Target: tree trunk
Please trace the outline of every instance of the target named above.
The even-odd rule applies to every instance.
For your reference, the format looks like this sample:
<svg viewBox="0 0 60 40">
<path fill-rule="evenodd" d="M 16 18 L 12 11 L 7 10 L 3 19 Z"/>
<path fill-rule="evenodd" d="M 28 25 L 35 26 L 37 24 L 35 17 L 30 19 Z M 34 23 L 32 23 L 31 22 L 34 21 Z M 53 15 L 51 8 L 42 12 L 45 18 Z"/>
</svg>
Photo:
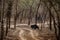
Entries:
<svg viewBox="0 0 60 40">
<path fill-rule="evenodd" d="M 10 27 L 10 19 L 12 18 L 9 18 L 9 29 Z"/>
<path fill-rule="evenodd" d="M 58 40 L 60 40 L 60 21 L 58 24 Z"/>
<path fill-rule="evenodd" d="M 38 12 L 41 2 L 40 4 L 41 0 L 39 0 L 38 7 L 37 6 L 37 11 L 35 17 L 35 24 L 37 24 L 37 20 Z"/>
<path fill-rule="evenodd" d="M 50 30 L 52 30 L 52 25 L 51 22 L 52 24 L 51 14 L 51 10 L 49 10 L 49 14 L 50 20 Z"/>
<path fill-rule="evenodd" d="M 0 40 L 3 40 L 4 36 L 4 29 L 3 25 L 4 27 L 3 23 L 3 19 L 2 18 L 1 25 L 1 39 Z"/>
<path fill-rule="evenodd" d="M 4 23 L 3 19 L 4 15 L 4 5 L 5 1 L 3 0 L 2 1 L 2 8 L 3 6 L 2 10 L 3 12 L 1 14 L 1 36 L 0 40 L 3 40 L 4 36 Z"/>
<path fill-rule="evenodd" d="M 55 31 L 56 38 L 58 39 L 57 34 L 57 29 L 54 17 L 53 19 L 53 23 Z"/>
<path fill-rule="evenodd" d="M 14 19 L 14 29 L 16 29 L 16 25 L 17 17 L 17 10 L 18 0 L 16 0 L 16 14 L 13 16 L 15 16 Z"/>
<path fill-rule="evenodd" d="M 16 29 L 16 18 L 14 18 L 14 29 Z"/>
<path fill-rule="evenodd" d="M 5 35 L 7 36 L 9 24 L 8 21 L 8 17 L 6 20 L 6 34 Z"/>
</svg>

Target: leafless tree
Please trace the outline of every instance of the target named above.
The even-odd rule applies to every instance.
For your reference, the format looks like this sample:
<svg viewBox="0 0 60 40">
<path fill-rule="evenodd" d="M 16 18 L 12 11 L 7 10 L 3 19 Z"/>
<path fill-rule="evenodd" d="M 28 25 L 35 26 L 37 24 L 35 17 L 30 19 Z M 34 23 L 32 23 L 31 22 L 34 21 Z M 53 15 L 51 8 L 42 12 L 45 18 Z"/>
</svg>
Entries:
<svg viewBox="0 0 60 40">
<path fill-rule="evenodd" d="M 16 14 L 14 16 L 14 29 L 16 29 L 16 25 L 17 17 L 16 18 L 17 10 L 17 6 L 18 0 L 16 0 Z"/>
<path fill-rule="evenodd" d="M 8 6 L 8 10 L 6 14 L 6 36 L 8 32 L 8 29 L 10 28 L 10 24 L 11 16 L 12 4 L 13 6 L 12 1 L 9 1 Z"/>
<path fill-rule="evenodd" d="M 0 40 L 3 40 L 4 36 L 4 20 L 3 22 L 4 14 L 4 8 L 5 0 L 2 0 L 2 8 L 3 6 L 2 10 L 3 12 L 1 14 L 1 39 Z"/>
</svg>

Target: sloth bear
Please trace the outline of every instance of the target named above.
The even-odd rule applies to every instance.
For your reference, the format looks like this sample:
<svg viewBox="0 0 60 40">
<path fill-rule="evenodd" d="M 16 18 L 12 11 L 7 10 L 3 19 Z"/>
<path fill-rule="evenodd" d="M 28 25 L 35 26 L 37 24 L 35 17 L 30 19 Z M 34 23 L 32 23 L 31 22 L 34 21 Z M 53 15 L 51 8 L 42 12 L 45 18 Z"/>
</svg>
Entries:
<svg viewBox="0 0 60 40">
<path fill-rule="evenodd" d="M 31 25 L 31 28 L 34 29 L 38 29 L 40 28 L 36 25 Z"/>
</svg>

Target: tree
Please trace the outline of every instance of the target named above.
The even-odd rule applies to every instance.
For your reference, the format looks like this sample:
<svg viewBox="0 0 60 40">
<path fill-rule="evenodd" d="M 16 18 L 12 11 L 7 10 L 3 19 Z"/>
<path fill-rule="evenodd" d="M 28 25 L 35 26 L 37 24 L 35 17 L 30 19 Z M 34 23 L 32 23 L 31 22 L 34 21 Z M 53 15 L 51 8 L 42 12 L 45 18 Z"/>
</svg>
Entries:
<svg viewBox="0 0 60 40">
<path fill-rule="evenodd" d="M 5 0 L 2 0 L 2 8 L 3 6 L 2 10 L 3 12 L 1 14 L 1 36 L 0 40 L 3 40 L 4 36 L 4 20 L 3 22 L 4 15 L 4 8 Z"/>
<path fill-rule="evenodd" d="M 41 0 L 39 0 L 38 7 L 37 6 L 37 11 L 35 17 L 35 24 L 37 24 L 37 19 L 38 11 L 40 6 Z"/>
<path fill-rule="evenodd" d="M 10 22 L 11 16 L 12 4 L 13 6 L 12 1 L 9 1 L 8 6 L 8 10 L 6 14 L 6 35 L 7 37 L 8 30 L 10 27 Z"/>
<path fill-rule="evenodd" d="M 60 23 L 59 19 L 60 21 L 59 13 L 55 8 L 52 1 L 49 0 L 49 2 L 52 6 L 57 16 L 57 20 L 55 21 L 58 21 L 58 26 L 57 24 L 58 31 L 57 40 L 60 40 Z M 58 3 L 57 3 L 58 5 L 60 4 Z M 60 2 L 60 1 L 59 0 L 59 2 Z"/>
<path fill-rule="evenodd" d="M 18 0 L 16 0 L 16 14 L 14 16 L 14 29 L 16 29 L 16 25 L 17 17 L 16 18 L 17 10 L 17 6 Z"/>
</svg>

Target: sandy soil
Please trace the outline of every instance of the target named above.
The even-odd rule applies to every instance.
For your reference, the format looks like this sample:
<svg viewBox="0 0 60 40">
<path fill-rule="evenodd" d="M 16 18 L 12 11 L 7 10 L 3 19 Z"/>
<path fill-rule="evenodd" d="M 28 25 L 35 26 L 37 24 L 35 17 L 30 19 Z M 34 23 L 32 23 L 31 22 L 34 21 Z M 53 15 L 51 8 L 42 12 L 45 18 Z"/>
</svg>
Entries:
<svg viewBox="0 0 60 40">
<path fill-rule="evenodd" d="M 33 30 L 32 28 L 23 26 L 24 27 L 18 27 L 15 29 L 9 29 L 8 36 L 6 36 L 5 40 L 56 40 L 55 36 L 54 31 L 51 31 L 47 28 L 43 28 L 43 30 L 37 30 L 39 29 Z"/>
</svg>

